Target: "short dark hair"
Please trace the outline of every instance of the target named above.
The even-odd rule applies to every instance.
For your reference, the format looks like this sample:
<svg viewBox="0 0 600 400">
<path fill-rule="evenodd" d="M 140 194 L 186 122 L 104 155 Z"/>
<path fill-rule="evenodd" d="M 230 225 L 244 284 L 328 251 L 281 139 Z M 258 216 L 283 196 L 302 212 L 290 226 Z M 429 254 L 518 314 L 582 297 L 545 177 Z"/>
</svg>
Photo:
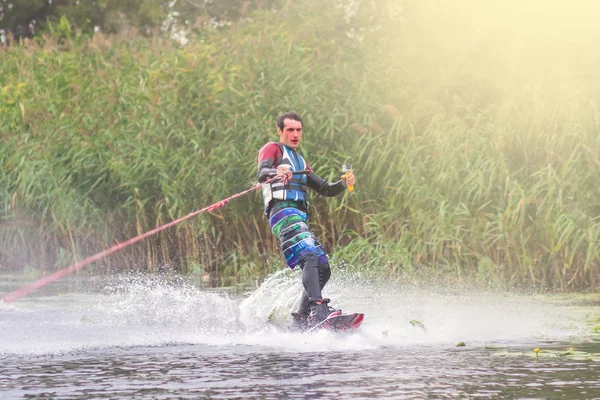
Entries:
<svg viewBox="0 0 600 400">
<path fill-rule="evenodd" d="M 301 122 L 303 126 L 303 121 L 299 114 L 295 112 L 287 112 L 282 114 L 277 117 L 277 127 L 281 130 L 285 129 L 284 128 L 284 121 L 285 119 L 289 119 Z"/>
</svg>

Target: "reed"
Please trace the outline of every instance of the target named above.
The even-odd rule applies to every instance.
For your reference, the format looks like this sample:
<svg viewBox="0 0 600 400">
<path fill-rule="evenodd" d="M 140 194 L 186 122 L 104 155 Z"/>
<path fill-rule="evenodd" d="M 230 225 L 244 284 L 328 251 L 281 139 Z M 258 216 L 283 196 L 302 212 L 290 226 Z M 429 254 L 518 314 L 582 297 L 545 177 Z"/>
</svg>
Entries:
<svg viewBox="0 0 600 400">
<path fill-rule="evenodd" d="M 350 157 L 358 178 L 355 194 L 328 200 L 313 197 L 312 226 L 341 265 L 377 272 L 400 279 L 425 268 L 489 282 L 567 289 L 597 287 L 600 281 L 600 220 L 598 112 L 598 80 L 581 81 L 578 74 L 556 82 L 554 74 L 546 78 L 500 70 L 473 51 L 481 44 L 465 41 L 459 28 L 444 43 L 432 41 L 416 28 L 430 17 L 416 5 L 401 14 L 376 14 L 381 28 L 363 31 L 361 38 L 344 33 L 365 23 L 330 5 L 310 0 L 301 7 L 290 4 L 276 13 L 262 11 L 226 30 L 191 29 L 189 44 L 183 47 L 158 33 L 149 38 L 127 31 L 114 36 L 95 35 L 92 39 L 56 40 L 50 37 L 0 50 L 0 200 L 0 264 L 15 271 L 26 267 L 53 270 L 251 186 L 255 181 L 257 151 L 267 140 L 277 140 L 273 121 L 279 112 L 294 109 L 306 118 L 303 151 L 320 176 L 336 181 L 342 164 Z M 108 258 L 108 268 L 176 269 L 186 272 L 207 271 L 217 278 L 244 279 L 266 275 L 278 263 L 277 244 L 268 230 L 258 195 L 251 195 Z M 595 70 L 595 60 L 591 60 L 579 73 Z M 427 48 L 429 60 L 410 46 Z M 536 60 L 520 60 L 530 68 Z M 459 64 L 460 58 L 473 61 L 468 65 Z M 511 66 L 512 52 L 504 60 Z M 398 17 L 409 21 L 398 26 Z"/>
</svg>

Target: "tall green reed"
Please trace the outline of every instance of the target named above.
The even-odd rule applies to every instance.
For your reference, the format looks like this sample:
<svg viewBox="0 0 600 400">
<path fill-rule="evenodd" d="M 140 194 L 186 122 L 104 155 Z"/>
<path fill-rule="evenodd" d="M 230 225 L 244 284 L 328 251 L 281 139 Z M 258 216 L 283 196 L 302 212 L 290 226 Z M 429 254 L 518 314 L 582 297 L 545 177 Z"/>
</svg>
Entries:
<svg viewBox="0 0 600 400">
<path fill-rule="evenodd" d="M 502 280 L 510 285 L 555 286 L 562 289 L 597 286 L 600 271 L 597 241 L 599 232 L 597 98 L 572 80 L 548 87 L 545 81 L 531 81 L 493 66 L 482 57 L 462 66 L 456 60 L 473 54 L 474 42 L 428 42 L 414 26 L 429 17 L 417 8 L 407 10 L 411 19 L 403 26 L 393 16 L 379 15 L 380 30 L 366 30 L 362 40 L 344 33 L 350 26 L 341 10 L 315 1 L 301 7 L 292 5 L 278 13 L 258 13 L 225 31 L 194 30 L 185 48 L 158 34 L 147 39 L 129 31 L 113 36 L 96 35 L 90 40 L 36 43 L 3 49 L 0 68 L 1 168 L 2 221 L 0 263 L 16 270 L 28 265 L 44 269 L 55 269 L 244 189 L 255 183 L 256 153 L 265 142 L 277 140 L 274 121 L 278 113 L 294 109 L 305 117 L 305 138 L 301 149 L 317 173 L 330 180 L 339 180 L 341 164 L 350 158 L 358 178 L 356 193 L 326 200 L 313 196 L 310 222 L 328 250 L 354 268 L 374 269 L 390 276 L 405 277 L 422 268 L 440 268 L 450 274 Z M 198 217 L 106 260 L 110 268 L 202 270 L 217 276 L 264 276 L 277 258 L 277 247 L 263 215 L 259 194 L 240 199 L 211 214 Z M 430 50 L 425 68 L 424 53 L 414 53 L 419 44 Z"/>
</svg>

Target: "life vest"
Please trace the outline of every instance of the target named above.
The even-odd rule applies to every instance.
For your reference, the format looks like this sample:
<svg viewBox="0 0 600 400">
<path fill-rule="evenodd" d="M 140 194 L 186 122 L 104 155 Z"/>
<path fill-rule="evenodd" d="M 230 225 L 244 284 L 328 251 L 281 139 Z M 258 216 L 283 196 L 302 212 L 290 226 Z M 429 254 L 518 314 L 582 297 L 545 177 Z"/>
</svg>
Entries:
<svg viewBox="0 0 600 400">
<path fill-rule="evenodd" d="M 306 206 L 308 198 L 306 187 L 308 177 L 304 174 L 292 174 L 292 177 L 286 185 L 277 181 L 263 185 L 262 190 L 263 199 L 266 213 L 268 212 L 274 200 L 283 200 L 294 201 L 302 203 Z M 302 156 L 292 149 L 282 144 L 278 144 L 282 152 L 282 156 L 280 161 L 275 167 L 283 165 L 290 165 L 290 171 L 302 171 L 306 169 L 306 163 Z"/>
</svg>

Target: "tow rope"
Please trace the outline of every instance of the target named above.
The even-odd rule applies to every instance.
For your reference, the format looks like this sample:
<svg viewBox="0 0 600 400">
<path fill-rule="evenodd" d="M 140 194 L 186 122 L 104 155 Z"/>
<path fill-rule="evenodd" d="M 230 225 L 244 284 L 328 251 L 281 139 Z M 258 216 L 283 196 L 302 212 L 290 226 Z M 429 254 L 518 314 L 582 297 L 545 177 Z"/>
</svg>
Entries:
<svg viewBox="0 0 600 400">
<path fill-rule="evenodd" d="M 10 293 L 2 298 L 1 301 L 8 303 L 18 299 L 50 283 L 79 270 L 84 267 L 113 253 L 157 233 L 188 219 L 204 212 L 211 212 L 226 205 L 229 201 L 242 196 L 256 190 L 278 178 L 276 175 L 262 183 L 259 183 L 252 187 L 192 213 L 139 235 L 124 242 L 119 243 L 105 250 L 87 258 L 68 267 L 62 269 Z M 299 171 L 291 173 L 296 174 L 305 174 L 309 171 Z"/>
</svg>

